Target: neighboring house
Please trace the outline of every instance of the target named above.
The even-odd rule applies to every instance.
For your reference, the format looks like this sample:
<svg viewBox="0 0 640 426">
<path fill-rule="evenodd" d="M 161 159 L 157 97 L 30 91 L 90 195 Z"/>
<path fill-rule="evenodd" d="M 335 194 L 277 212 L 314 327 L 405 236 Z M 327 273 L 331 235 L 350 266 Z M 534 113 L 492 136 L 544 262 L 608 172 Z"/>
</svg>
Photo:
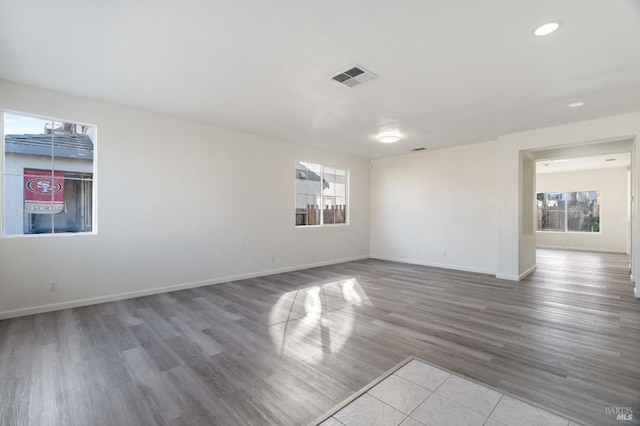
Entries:
<svg viewBox="0 0 640 426">
<path fill-rule="evenodd" d="M 58 232 L 84 232 L 92 230 L 93 166 L 94 149 L 92 129 L 81 126 L 67 126 L 53 131 L 47 127 L 44 134 L 5 135 L 5 235 L 13 235 Z"/>
<path fill-rule="evenodd" d="M 315 199 L 321 194 L 320 182 L 321 180 L 320 171 L 315 172 L 301 162 L 296 162 L 296 208 L 302 208 L 306 209 L 308 204 L 319 204 L 319 199 Z M 327 189 L 331 185 L 325 180 L 322 181 L 322 189 Z"/>
</svg>

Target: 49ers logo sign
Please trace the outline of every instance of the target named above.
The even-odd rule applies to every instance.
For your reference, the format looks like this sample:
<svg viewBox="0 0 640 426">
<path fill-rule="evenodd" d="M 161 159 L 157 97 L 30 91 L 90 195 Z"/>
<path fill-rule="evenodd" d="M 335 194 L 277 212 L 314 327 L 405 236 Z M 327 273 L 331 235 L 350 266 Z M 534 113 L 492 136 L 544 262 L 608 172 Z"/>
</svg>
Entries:
<svg viewBox="0 0 640 426">
<path fill-rule="evenodd" d="M 31 170 L 25 170 L 24 181 L 24 190 L 25 212 L 33 214 L 46 214 L 59 213 L 64 210 L 64 173 L 51 173 L 51 171 Z"/>
<path fill-rule="evenodd" d="M 54 194 L 59 192 L 63 189 L 63 184 L 53 179 L 34 178 L 29 180 L 25 185 L 27 189 L 33 193 L 41 195 L 46 194 Z"/>
</svg>

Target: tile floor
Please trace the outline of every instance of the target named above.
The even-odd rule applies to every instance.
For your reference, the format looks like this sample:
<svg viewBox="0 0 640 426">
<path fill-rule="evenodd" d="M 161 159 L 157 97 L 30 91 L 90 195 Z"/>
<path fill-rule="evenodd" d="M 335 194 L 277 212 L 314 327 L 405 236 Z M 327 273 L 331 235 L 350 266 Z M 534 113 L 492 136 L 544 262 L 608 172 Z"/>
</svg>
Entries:
<svg viewBox="0 0 640 426">
<path fill-rule="evenodd" d="M 370 426 L 397 426 L 444 425 L 515 426 L 519 425 L 578 426 L 577 423 L 494 390 L 432 366 L 425 362 L 416 359 L 412 359 L 357 398 L 337 411 L 320 425 L 325 426 L 357 425 Z"/>
</svg>

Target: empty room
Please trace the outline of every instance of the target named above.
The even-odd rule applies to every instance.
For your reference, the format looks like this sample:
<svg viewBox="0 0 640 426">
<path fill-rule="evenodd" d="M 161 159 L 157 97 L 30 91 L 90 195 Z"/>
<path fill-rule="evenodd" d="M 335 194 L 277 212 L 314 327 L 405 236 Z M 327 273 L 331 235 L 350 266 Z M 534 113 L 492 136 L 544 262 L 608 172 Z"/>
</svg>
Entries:
<svg viewBox="0 0 640 426">
<path fill-rule="evenodd" d="M 105 2 L 0 1 L 0 126 L 3 130 L 0 187 L 0 425 L 487 425 L 640 425 L 640 234 L 637 215 L 640 117 L 640 4 L 637 0 L 497 1 L 390 1 L 303 2 L 285 1 Z"/>
</svg>

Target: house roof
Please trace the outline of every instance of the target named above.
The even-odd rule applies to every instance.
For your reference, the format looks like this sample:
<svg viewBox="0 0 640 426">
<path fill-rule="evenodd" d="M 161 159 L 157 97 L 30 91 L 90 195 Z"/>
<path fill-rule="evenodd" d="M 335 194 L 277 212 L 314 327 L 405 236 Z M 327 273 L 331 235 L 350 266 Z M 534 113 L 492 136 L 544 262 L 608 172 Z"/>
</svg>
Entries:
<svg viewBox="0 0 640 426">
<path fill-rule="evenodd" d="M 296 162 L 296 179 L 301 180 L 316 181 L 320 181 L 321 177 L 316 173 L 311 170 L 300 162 Z M 323 180 L 323 189 L 326 189 L 330 187 L 329 183 L 325 180 Z"/>
<path fill-rule="evenodd" d="M 53 147 L 53 156 L 60 157 L 75 158 L 85 160 L 89 160 L 93 159 L 94 146 L 90 137 L 85 134 L 35 134 L 11 135 L 5 135 L 5 152 L 12 153 L 32 155 L 51 156 Z"/>
</svg>

